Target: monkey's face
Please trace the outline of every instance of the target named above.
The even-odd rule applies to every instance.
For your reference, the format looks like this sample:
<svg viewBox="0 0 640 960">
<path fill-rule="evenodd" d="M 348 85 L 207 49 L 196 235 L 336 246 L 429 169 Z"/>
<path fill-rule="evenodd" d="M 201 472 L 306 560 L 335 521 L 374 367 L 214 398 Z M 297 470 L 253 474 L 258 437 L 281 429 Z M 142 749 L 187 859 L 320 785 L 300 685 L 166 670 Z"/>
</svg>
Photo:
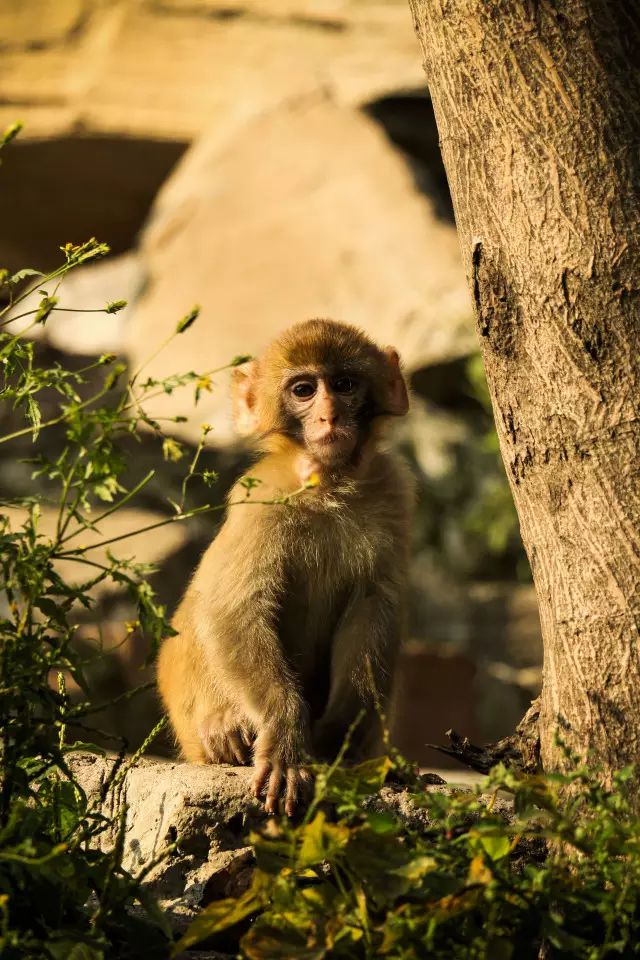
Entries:
<svg viewBox="0 0 640 960">
<path fill-rule="evenodd" d="M 276 450 L 281 439 L 292 440 L 306 452 L 317 466 L 333 471 L 358 463 L 374 433 L 372 426 L 378 418 L 405 415 L 408 409 L 408 396 L 397 353 L 392 347 L 381 349 L 356 328 L 329 320 L 310 320 L 293 326 L 269 346 L 261 359 L 252 361 L 234 371 L 233 386 L 234 418 L 241 435 L 257 437 L 264 448 Z"/>
<path fill-rule="evenodd" d="M 298 436 L 310 454 L 323 466 L 336 467 L 348 463 L 354 455 L 364 430 L 363 415 L 367 397 L 367 385 L 363 378 L 348 370 L 331 370 L 311 368 L 290 373 L 283 385 L 282 400 L 291 432 Z"/>
</svg>

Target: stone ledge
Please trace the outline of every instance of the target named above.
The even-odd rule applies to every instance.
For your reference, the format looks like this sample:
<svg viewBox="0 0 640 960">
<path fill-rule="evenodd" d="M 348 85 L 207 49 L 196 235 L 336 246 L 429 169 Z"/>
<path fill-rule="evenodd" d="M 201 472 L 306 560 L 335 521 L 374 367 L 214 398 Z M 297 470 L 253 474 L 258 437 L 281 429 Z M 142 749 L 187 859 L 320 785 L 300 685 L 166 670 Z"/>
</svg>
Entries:
<svg viewBox="0 0 640 960">
<path fill-rule="evenodd" d="M 77 754 L 69 759 L 69 765 L 90 800 L 97 800 L 106 815 L 111 816 L 116 805 L 126 807 L 126 831 L 124 847 L 124 866 L 135 873 L 152 864 L 172 844 L 179 840 L 178 848 L 151 868 L 146 881 L 179 928 L 191 919 L 202 905 L 211 900 L 241 892 L 249 882 L 253 856 L 246 839 L 250 830 L 267 819 L 262 806 L 249 792 L 251 769 L 222 766 L 203 766 L 145 758 L 129 770 L 115 796 L 111 792 L 105 801 L 100 801 L 102 789 L 115 761 L 113 757 L 104 758 L 89 754 Z M 114 836 L 104 834 L 103 847 L 112 846 Z"/>
<path fill-rule="evenodd" d="M 90 800 L 97 802 L 104 814 L 111 817 L 117 809 L 125 808 L 124 866 L 135 873 L 147 867 L 146 882 L 166 912 L 176 930 L 181 930 L 209 901 L 243 892 L 250 882 L 254 860 L 247 836 L 268 819 L 263 807 L 250 793 L 251 767 L 207 766 L 145 758 L 128 770 L 117 790 L 101 800 L 104 785 L 116 759 L 78 752 L 69 759 L 69 766 Z M 407 796 L 407 787 L 389 784 L 367 800 L 365 806 L 391 811 L 414 828 L 426 827 L 428 823 L 426 812 L 415 807 Z M 445 781 L 437 775 L 428 774 L 423 777 L 425 789 L 447 790 Z M 102 847 L 111 848 L 115 838 L 112 833 L 103 835 Z M 163 858 L 162 853 L 177 841 L 179 846 Z"/>
</svg>

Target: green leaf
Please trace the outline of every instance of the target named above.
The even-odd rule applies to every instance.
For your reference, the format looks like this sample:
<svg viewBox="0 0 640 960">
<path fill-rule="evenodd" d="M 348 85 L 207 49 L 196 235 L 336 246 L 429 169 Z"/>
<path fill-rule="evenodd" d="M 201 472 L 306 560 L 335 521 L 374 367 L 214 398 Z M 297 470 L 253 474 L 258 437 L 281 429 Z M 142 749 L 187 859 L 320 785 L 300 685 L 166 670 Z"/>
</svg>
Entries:
<svg viewBox="0 0 640 960">
<path fill-rule="evenodd" d="M 306 931 L 284 926 L 281 922 L 271 923 L 261 920 L 241 939 L 242 955 L 250 960 L 322 960 L 330 955 L 324 943 L 309 943 L 310 939 L 316 939 L 315 930 L 309 928 L 308 922 Z"/>
<path fill-rule="evenodd" d="M 27 417 L 32 426 L 32 440 L 35 442 L 39 436 L 41 423 L 41 412 L 38 405 L 30 394 L 27 398 Z"/>
<path fill-rule="evenodd" d="M 479 836 L 479 842 L 484 851 L 492 861 L 500 860 L 509 854 L 511 847 L 511 839 L 507 834 L 503 833 L 490 834 L 482 832 Z"/>
<path fill-rule="evenodd" d="M 103 950 L 85 943 L 74 943 L 68 940 L 62 940 L 58 941 L 49 941 L 47 953 L 57 960 L 104 960 L 105 954 Z"/>
<path fill-rule="evenodd" d="M 244 476 L 238 481 L 239 485 L 246 489 L 247 493 L 259 486 L 263 482 L 261 479 L 248 476 Z"/>
<path fill-rule="evenodd" d="M 312 821 L 300 829 L 302 840 L 296 863 L 301 867 L 314 865 L 330 859 L 345 847 L 349 840 L 351 833 L 350 829 L 343 825 L 334 825 L 327 822 L 325 814 L 320 810 Z"/>
<path fill-rule="evenodd" d="M 399 827 L 398 821 L 389 813 L 373 811 L 367 814 L 367 823 L 370 829 L 375 833 L 380 835 L 391 834 L 397 834 Z"/>
<path fill-rule="evenodd" d="M 21 281 L 30 277 L 40 276 L 44 276 L 43 272 L 30 268 L 24 268 L 11 275 L 8 279 L 8 283 L 17 284 L 21 282 Z"/>
<path fill-rule="evenodd" d="M 105 379 L 104 385 L 106 390 L 111 390 L 116 384 L 121 375 L 126 372 L 126 365 L 123 363 L 118 363 L 109 373 Z"/>
<path fill-rule="evenodd" d="M 263 885 L 255 881 L 248 890 L 238 898 L 228 898 L 213 902 L 203 909 L 199 915 L 189 926 L 186 931 L 174 947 L 171 956 L 175 957 L 206 938 L 235 924 L 259 910 L 265 902 L 265 891 Z"/>
<path fill-rule="evenodd" d="M 401 866 L 391 871 L 394 874 L 398 876 L 414 882 L 420 880 L 425 874 L 429 873 L 438 868 L 438 862 L 433 856 L 416 856 Z"/>
</svg>

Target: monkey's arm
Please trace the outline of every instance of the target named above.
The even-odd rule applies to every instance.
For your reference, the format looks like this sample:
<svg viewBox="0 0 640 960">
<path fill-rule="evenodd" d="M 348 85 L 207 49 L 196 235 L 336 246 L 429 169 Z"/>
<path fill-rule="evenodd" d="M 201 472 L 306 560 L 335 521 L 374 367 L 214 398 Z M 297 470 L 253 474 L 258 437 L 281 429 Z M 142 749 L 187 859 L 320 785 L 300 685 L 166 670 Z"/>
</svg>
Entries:
<svg viewBox="0 0 640 960">
<path fill-rule="evenodd" d="M 194 613 L 193 620 L 196 638 L 218 686 L 224 690 L 225 697 L 249 720 L 257 732 L 254 750 L 254 791 L 259 794 L 266 784 L 266 808 L 275 812 L 283 778 L 286 782 L 285 805 L 290 814 L 307 774 L 299 770 L 308 737 L 306 708 L 297 681 L 285 658 L 277 632 L 279 608 L 284 588 L 284 559 L 281 538 L 274 529 L 281 507 L 237 506 L 232 509 L 220 533 L 205 555 L 193 581 Z"/>
<path fill-rule="evenodd" d="M 396 569 L 395 574 L 381 575 L 374 587 L 360 586 L 354 591 L 334 637 L 331 664 L 331 683 L 326 709 L 313 731 L 314 749 L 322 756 L 333 756 L 341 746 L 348 729 L 360 712 L 364 710 L 364 716 L 354 734 L 347 755 L 360 758 L 373 755 L 381 749 L 381 734 L 380 711 L 385 709 L 390 693 L 396 659 L 405 628 L 405 605 L 403 585 L 399 582 Z"/>
</svg>

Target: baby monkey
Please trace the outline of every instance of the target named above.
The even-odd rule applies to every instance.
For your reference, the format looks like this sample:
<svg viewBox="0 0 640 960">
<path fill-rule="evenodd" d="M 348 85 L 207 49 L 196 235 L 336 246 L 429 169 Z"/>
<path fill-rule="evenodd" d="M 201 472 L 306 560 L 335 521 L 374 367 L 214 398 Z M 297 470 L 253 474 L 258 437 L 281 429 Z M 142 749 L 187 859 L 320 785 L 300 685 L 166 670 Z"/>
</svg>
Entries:
<svg viewBox="0 0 640 960">
<path fill-rule="evenodd" d="M 404 627 L 408 542 L 414 489 L 404 464 L 378 447 L 383 421 L 408 412 L 407 390 L 395 349 L 380 349 L 356 327 L 316 318 L 293 326 L 269 347 L 262 358 L 235 370 L 233 385 L 234 417 L 240 433 L 254 436 L 263 454 L 248 473 L 260 481 L 258 495 L 261 503 L 233 506 L 195 573 L 172 623 L 178 634 L 163 642 L 158 663 L 158 684 L 184 758 L 197 762 L 254 764 L 253 791 L 264 794 L 267 812 L 276 812 L 281 795 L 286 813 L 291 816 L 311 778 L 303 763 L 309 755 L 328 760 L 336 755 L 351 724 L 363 710 L 364 717 L 353 735 L 348 754 L 354 760 L 374 755 L 381 745 L 379 707 L 388 698 L 397 652 Z M 241 480 L 229 495 L 232 501 L 247 496 Z"/>
</svg>

